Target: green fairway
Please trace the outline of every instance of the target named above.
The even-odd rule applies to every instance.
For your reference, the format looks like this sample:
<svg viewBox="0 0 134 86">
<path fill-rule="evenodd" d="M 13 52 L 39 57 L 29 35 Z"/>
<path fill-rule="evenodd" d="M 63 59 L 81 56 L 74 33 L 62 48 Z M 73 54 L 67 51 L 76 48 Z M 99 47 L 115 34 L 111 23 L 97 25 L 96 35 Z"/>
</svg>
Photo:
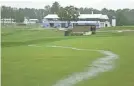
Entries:
<svg viewBox="0 0 134 86">
<path fill-rule="evenodd" d="M 101 29 L 100 28 L 101 31 L 108 30 L 134 30 L 134 26 L 119 26 L 115 27 L 109 27 Z"/>
<path fill-rule="evenodd" d="M 119 60 L 118 58 L 115 63 L 115 67 L 112 71 L 105 72 L 91 79 L 84 80 L 74 85 L 75 86 L 134 86 L 134 31 L 132 32 L 120 32 L 122 33 L 114 32 L 104 32 L 99 33 L 99 31 L 96 35 L 88 36 L 76 36 L 64 37 L 64 33 L 62 31 L 52 30 L 54 29 L 48 30 L 32 30 L 16 28 L 2 28 L 2 55 L 1 59 L 2 65 L 2 86 L 52 86 L 58 81 L 66 78 L 71 74 L 84 71 L 89 65 L 90 64 L 97 59 L 103 57 L 104 55 L 98 52 L 94 51 L 80 51 L 67 48 L 60 48 L 46 47 L 55 45 L 60 46 L 65 46 L 87 49 L 106 50 L 111 51 L 119 56 Z M 116 29 L 117 30 L 125 30 L 123 29 L 130 30 L 134 30 L 134 27 L 131 27 L 127 26 L 125 27 L 115 27 L 100 29 L 105 31 L 110 30 Z M 29 45 L 37 45 L 35 46 L 27 46 Z"/>
</svg>

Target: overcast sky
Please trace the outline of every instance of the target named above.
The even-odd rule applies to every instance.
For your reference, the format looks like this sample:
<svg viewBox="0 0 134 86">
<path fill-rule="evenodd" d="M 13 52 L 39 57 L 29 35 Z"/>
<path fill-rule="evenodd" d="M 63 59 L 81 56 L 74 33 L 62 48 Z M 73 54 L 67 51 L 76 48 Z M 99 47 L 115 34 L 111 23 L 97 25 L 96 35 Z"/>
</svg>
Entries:
<svg viewBox="0 0 134 86">
<path fill-rule="evenodd" d="M 103 8 L 114 9 L 114 10 L 118 9 L 127 8 L 134 9 L 134 0 L 0 0 L 1 5 L 16 7 L 21 8 L 26 8 L 24 7 L 31 8 L 35 8 L 39 9 L 40 8 L 44 8 L 45 5 L 52 5 L 52 4 L 54 1 L 58 1 L 59 2 L 61 6 L 73 5 L 77 7 L 90 7 L 94 8 L 99 9 L 99 10 Z"/>
</svg>

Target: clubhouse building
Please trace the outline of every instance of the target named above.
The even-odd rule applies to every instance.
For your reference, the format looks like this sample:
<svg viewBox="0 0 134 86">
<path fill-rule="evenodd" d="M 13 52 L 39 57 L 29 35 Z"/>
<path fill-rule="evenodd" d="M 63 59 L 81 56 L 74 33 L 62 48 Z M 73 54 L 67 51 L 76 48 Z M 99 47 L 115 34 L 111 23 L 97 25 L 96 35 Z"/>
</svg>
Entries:
<svg viewBox="0 0 134 86">
<path fill-rule="evenodd" d="M 70 23 L 69 27 L 72 28 L 73 28 L 74 25 L 83 25 L 83 26 L 87 25 L 85 26 L 90 25 L 88 26 L 93 25 L 94 25 L 98 28 L 108 27 L 112 26 L 116 26 L 116 19 L 114 19 L 116 18 L 112 19 L 112 21 L 110 25 L 109 19 L 107 15 L 97 14 L 92 14 L 94 13 L 90 14 L 80 14 L 80 16 L 79 16 L 77 21 L 70 21 Z M 43 22 L 43 27 L 47 28 L 52 27 L 63 28 L 68 26 L 68 22 L 66 21 L 60 21 L 58 15 L 56 14 L 47 14 L 49 15 L 45 16 L 42 22 Z"/>
</svg>

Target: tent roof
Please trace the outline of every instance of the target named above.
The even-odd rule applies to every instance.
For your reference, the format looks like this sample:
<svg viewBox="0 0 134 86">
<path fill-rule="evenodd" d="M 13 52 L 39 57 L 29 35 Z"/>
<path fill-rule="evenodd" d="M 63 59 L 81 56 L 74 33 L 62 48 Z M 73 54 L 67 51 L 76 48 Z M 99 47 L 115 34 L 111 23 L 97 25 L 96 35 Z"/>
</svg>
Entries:
<svg viewBox="0 0 134 86">
<path fill-rule="evenodd" d="M 80 14 L 79 18 L 81 19 L 90 18 L 100 18 L 101 16 L 101 14 Z"/>
<path fill-rule="evenodd" d="M 109 19 L 107 15 L 97 14 L 82 14 L 79 16 L 79 20 L 80 19 L 92 18 L 103 19 Z"/>
<path fill-rule="evenodd" d="M 59 18 L 57 14 L 48 14 L 48 15 L 43 18 Z"/>
<path fill-rule="evenodd" d="M 101 15 L 101 18 L 99 19 L 109 19 L 107 15 Z"/>
<path fill-rule="evenodd" d="M 37 19 L 28 19 L 31 20 L 39 20 Z"/>
<path fill-rule="evenodd" d="M 81 19 L 92 18 L 105 19 L 109 19 L 107 15 L 97 14 L 79 14 L 81 15 L 77 18 Z M 57 14 L 48 14 L 48 15 L 43 18 L 59 18 Z"/>
</svg>

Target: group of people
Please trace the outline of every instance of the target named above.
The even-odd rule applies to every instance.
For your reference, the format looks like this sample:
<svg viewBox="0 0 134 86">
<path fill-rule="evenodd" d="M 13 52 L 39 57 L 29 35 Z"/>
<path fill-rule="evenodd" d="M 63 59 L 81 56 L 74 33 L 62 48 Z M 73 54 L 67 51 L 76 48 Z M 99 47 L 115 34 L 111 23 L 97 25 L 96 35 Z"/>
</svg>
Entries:
<svg viewBox="0 0 134 86">
<path fill-rule="evenodd" d="M 97 33 L 96 32 L 96 26 L 90 26 L 90 30 L 92 33 L 93 34 Z"/>
</svg>

